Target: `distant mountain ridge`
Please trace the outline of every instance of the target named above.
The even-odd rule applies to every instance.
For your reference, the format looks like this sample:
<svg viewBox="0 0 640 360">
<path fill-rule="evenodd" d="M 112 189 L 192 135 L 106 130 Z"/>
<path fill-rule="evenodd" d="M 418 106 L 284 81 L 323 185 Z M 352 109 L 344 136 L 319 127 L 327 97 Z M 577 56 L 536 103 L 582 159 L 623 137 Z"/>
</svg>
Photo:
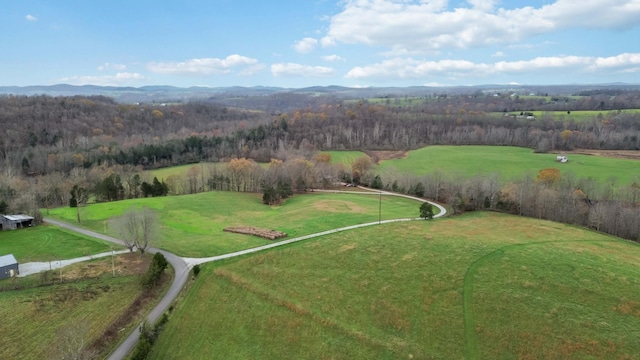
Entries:
<svg viewBox="0 0 640 360">
<path fill-rule="evenodd" d="M 456 94 L 480 92 L 519 92 L 525 94 L 533 93 L 540 94 L 570 94 L 582 91 L 590 91 L 602 89 L 612 89 L 640 91 L 640 84 L 610 83 L 601 84 L 533 85 L 490 84 L 471 86 L 434 87 L 424 86 L 396 87 L 370 87 L 354 88 L 334 85 L 330 86 L 316 86 L 301 88 L 289 88 L 262 86 L 244 87 L 240 86 L 222 87 L 207 87 L 203 86 L 181 87 L 165 85 L 154 85 L 138 87 L 123 87 L 111 86 L 58 84 L 54 85 L 12 86 L 0 86 L 0 95 L 19 95 L 34 96 L 38 95 L 59 96 L 92 96 L 96 95 L 107 96 L 123 103 L 135 103 L 180 102 L 201 99 L 262 96 L 284 93 L 307 95 L 329 95 L 339 98 L 353 98 L 423 96 L 435 94 Z"/>
</svg>

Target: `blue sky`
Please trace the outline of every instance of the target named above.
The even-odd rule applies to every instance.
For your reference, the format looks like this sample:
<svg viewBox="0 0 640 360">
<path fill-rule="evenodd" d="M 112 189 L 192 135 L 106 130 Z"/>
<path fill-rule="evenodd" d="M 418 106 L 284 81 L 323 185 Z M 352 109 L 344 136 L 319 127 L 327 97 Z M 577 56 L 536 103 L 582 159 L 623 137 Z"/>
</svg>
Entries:
<svg viewBox="0 0 640 360">
<path fill-rule="evenodd" d="M 303 87 L 319 85 L 368 86 L 389 86 L 509 84 L 576 84 L 621 82 L 640 84 L 640 0 L 466 0 L 325 0 L 295 1 L 213 0 L 157 1 L 139 0 L 94 2 L 85 0 L 0 0 L 0 85 L 48 85 L 61 83 L 127 86 L 159 85 L 190 86 L 257 86 Z"/>
</svg>

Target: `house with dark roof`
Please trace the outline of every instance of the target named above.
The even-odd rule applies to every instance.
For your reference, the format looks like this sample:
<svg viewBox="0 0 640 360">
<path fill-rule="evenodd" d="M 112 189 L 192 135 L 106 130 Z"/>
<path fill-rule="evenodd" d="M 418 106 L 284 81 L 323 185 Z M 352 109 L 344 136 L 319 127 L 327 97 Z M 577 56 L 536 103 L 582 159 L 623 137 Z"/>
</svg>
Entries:
<svg viewBox="0 0 640 360">
<path fill-rule="evenodd" d="M 0 279 L 10 278 L 19 275 L 19 267 L 18 263 L 12 253 L 8 255 L 0 256 Z"/>
</svg>

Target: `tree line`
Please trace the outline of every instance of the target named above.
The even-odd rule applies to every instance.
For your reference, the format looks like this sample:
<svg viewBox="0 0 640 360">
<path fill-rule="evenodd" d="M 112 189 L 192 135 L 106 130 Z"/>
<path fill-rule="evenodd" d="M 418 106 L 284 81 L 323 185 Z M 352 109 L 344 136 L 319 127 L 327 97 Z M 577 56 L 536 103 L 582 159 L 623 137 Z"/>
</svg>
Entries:
<svg viewBox="0 0 640 360">
<path fill-rule="evenodd" d="M 623 110 L 629 105 L 640 107 L 640 92 L 624 92 L 615 96 L 594 95 L 561 101 L 538 97 L 489 96 L 483 94 L 433 97 L 412 105 L 394 104 L 401 99 L 391 99 L 387 102 L 346 101 L 333 98 L 311 102 L 304 108 L 266 112 L 237 109 L 211 103 L 188 103 L 164 106 L 118 104 L 106 97 L 0 96 L 0 158 L 5 174 L 33 176 L 60 172 L 68 176 L 77 166 L 87 169 L 103 164 L 140 165 L 146 169 L 206 161 L 215 161 L 239 157 L 251 158 L 260 162 L 268 162 L 284 150 L 306 146 L 322 150 L 402 149 L 407 150 L 434 144 L 467 145 L 511 145 L 531 148 L 541 152 L 575 148 L 640 150 L 640 113 Z M 493 111 L 529 111 L 556 108 L 559 101 L 569 113 L 560 116 L 548 114 L 534 120 L 497 114 Z M 569 112 L 580 108 L 598 108 L 599 112 L 590 119 L 574 118 Z"/>
<path fill-rule="evenodd" d="M 508 145 L 528 147 L 540 152 L 578 148 L 611 149 L 640 149 L 638 112 L 604 111 L 592 119 L 584 120 L 543 118 L 533 120 L 509 116 L 496 116 L 483 111 L 495 105 L 518 104 L 518 97 L 467 96 L 434 98 L 413 107 L 360 100 L 310 104 L 310 108 L 274 113 L 233 109 L 207 103 L 193 103 L 170 106 L 122 105 L 103 97 L 0 97 L 0 122 L 4 130 L 0 135 L 0 209 L 7 212 L 32 212 L 38 209 L 80 203 L 90 194 L 98 201 L 110 201 L 147 196 L 163 196 L 214 190 L 264 192 L 264 203 L 275 204 L 294 193 L 328 185 L 337 179 L 367 183 L 374 186 L 428 197 L 452 204 L 456 212 L 485 208 L 573 223 L 630 238 L 638 234 L 632 216 L 637 215 L 637 188 L 598 185 L 566 174 L 551 182 L 536 177 L 503 183 L 496 176 L 487 175 L 469 180 L 451 179 L 445 174 L 432 173 L 418 182 L 400 174 L 370 174 L 366 161 L 359 160 L 348 169 L 335 166 L 318 154 L 318 150 L 411 149 L 433 144 L 476 145 Z M 171 176 L 166 179 L 152 179 L 142 171 L 151 168 L 194 163 L 185 177 Z M 625 103 L 631 103 L 639 94 L 623 92 Z M 594 95 L 582 100 L 594 102 L 601 98 Z M 220 162 L 224 165 L 203 165 L 204 161 Z M 609 102 L 618 96 L 608 96 Z"/>
</svg>

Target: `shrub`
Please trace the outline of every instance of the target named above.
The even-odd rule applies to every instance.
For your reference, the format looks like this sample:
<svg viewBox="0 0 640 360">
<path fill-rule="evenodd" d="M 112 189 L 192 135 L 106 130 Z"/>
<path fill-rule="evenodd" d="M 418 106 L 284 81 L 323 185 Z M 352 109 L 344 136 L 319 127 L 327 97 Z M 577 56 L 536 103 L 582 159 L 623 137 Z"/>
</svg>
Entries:
<svg viewBox="0 0 640 360">
<path fill-rule="evenodd" d="M 166 259 L 162 253 L 158 252 L 154 256 L 147 272 L 143 277 L 142 281 L 144 286 L 148 288 L 154 287 L 157 283 L 163 272 L 167 268 L 168 264 Z"/>
</svg>

